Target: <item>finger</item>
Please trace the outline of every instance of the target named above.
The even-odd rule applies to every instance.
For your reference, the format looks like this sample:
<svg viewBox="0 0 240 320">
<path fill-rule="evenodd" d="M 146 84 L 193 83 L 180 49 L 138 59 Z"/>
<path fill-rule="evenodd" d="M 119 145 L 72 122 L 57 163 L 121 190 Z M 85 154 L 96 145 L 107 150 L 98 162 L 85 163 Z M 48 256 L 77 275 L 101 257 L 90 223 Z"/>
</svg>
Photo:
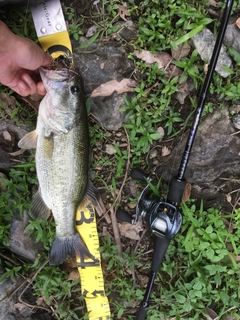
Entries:
<svg viewBox="0 0 240 320">
<path fill-rule="evenodd" d="M 49 55 L 45 53 L 44 53 L 42 65 L 44 67 L 50 67 L 53 63 L 53 58 Z"/>
<path fill-rule="evenodd" d="M 29 87 L 23 80 L 19 80 L 18 84 L 16 85 L 18 86 L 12 87 L 10 88 L 12 89 L 20 95 L 24 97 L 30 95 L 30 91 L 31 91 Z"/>
<path fill-rule="evenodd" d="M 29 88 L 30 92 L 29 94 L 31 95 L 36 93 L 37 91 L 37 86 L 35 82 L 30 75 L 31 74 L 26 73 L 22 75 L 21 79 Z"/>
<path fill-rule="evenodd" d="M 38 94 L 43 95 L 47 94 L 46 93 L 46 90 L 42 82 L 38 82 L 37 85 L 37 90 Z"/>
</svg>

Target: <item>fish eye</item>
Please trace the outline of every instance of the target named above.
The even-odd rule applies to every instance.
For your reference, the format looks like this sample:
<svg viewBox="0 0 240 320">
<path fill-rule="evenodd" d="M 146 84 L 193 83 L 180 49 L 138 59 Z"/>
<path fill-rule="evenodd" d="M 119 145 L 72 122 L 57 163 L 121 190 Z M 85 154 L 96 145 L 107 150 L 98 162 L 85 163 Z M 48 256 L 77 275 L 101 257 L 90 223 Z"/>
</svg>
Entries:
<svg viewBox="0 0 240 320">
<path fill-rule="evenodd" d="M 81 89 L 77 86 L 71 86 L 70 89 L 71 93 L 74 94 L 78 93 L 80 90 Z"/>
</svg>

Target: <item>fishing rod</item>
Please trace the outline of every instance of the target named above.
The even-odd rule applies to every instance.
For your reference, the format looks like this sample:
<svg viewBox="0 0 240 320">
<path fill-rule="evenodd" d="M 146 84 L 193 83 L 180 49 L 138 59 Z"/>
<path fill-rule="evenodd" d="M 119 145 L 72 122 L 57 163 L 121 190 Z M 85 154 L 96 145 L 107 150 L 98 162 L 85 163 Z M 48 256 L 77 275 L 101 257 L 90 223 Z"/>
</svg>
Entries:
<svg viewBox="0 0 240 320">
<path fill-rule="evenodd" d="M 160 268 L 163 259 L 167 251 L 171 239 L 173 239 L 180 230 L 182 223 L 182 215 L 178 207 L 182 199 L 184 189 L 187 182 L 184 176 L 190 156 L 191 151 L 205 103 L 212 78 L 216 65 L 222 44 L 228 22 L 233 4 L 233 0 L 227 0 L 218 34 L 206 76 L 199 96 L 198 103 L 193 122 L 188 137 L 177 175 L 171 179 L 166 201 L 163 197 L 157 198 L 152 198 L 149 191 L 149 183 L 143 190 L 139 198 L 137 206 L 135 220 L 126 210 L 118 209 L 117 214 L 117 219 L 121 221 L 125 221 L 135 225 L 141 215 L 144 218 L 150 229 L 155 234 L 153 256 L 148 284 L 145 293 L 144 298 L 140 305 L 139 311 L 136 320 L 145 320 L 149 305 L 149 301 L 156 274 Z M 131 178 L 138 180 L 150 180 L 140 169 L 133 169 L 131 173 Z"/>
</svg>

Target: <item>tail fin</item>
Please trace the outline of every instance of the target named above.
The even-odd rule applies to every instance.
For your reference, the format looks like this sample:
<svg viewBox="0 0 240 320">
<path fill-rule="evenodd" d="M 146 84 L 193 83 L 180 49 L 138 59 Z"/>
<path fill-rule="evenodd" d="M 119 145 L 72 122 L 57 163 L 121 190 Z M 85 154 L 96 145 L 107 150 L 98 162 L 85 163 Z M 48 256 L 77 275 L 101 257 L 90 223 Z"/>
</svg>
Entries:
<svg viewBox="0 0 240 320">
<path fill-rule="evenodd" d="M 62 237 L 60 238 L 56 237 L 53 243 L 52 248 L 50 253 L 49 262 L 50 265 L 58 265 L 62 263 L 68 256 L 75 257 L 80 256 L 78 257 L 82 258 L 86 256 L 94 260 L 95 260 L 95 258 L 89 251 L 78 233 L 74 235 L 69 237 Z"/>
</svg>

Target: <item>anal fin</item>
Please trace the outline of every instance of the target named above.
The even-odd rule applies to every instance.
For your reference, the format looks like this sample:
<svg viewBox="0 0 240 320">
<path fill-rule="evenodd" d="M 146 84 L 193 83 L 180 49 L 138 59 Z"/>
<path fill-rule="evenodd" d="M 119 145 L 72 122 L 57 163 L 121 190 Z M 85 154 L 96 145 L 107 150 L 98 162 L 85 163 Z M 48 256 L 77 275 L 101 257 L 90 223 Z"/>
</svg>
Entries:
<svg viewBox="0 0 240 320">
<path fill-rule="evenodd" d="M 104 205 L 101 197 L 98 191 L 94 186 L 91 181 L 89 181 L 87 191 L 84 198 L 84 204 L 82 201 L 81 205 L 85 205 L 86 206 L 88 201 L 89 201 L 94 205 L 95 209 L 99 216 L 103 216 L 104 214 L 104 217 L 109 225 L 111 222 L 111 221 L 110 217 L 106 213 L 106 209 Z"/>
</svg>

